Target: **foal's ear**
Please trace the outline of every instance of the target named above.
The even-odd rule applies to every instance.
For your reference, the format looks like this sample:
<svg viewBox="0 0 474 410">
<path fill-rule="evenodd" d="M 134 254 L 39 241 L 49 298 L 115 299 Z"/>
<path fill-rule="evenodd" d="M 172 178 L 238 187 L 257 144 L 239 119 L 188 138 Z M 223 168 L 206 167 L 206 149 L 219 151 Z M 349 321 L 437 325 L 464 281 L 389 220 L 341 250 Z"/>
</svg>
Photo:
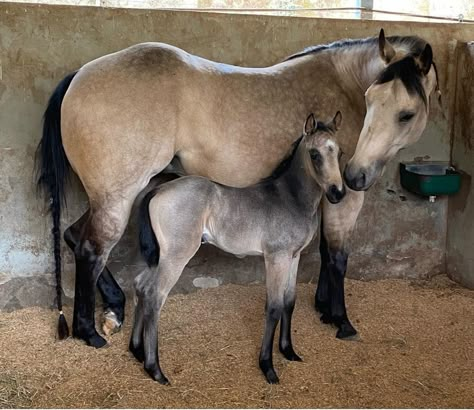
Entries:
<svg viewBox="0 0 474 410">
<path fill-rule="evenodd" d="M 433 58 L 433 52 L 431 47 L 430 44 L 426 44 L 426 45 L 423 51 L 417 60 L 418 60 L 417 63 L 421 71 L 424 75 L 427 75 L 430 70 L 432 64 Z"/>
<path fill-rule="evenodd" d="M 396 53 L 392 45 L 386 40 L 384 32 L 384 31 L 383 27 L 380 31 L 378 40 L 380 57 L 388 64 L 392 60 Z"/>
<path fill-rule="evenodd" d="M 304 125 L 303 133 L 304 135 L 308 135 L 314 132 L 316 128 L 316 121 L 313 113 L 311 113 L 307 118 Z"/>
<path fill-rule="evenodd" d="M 342 121 L 342 113 L 339 111 L 338 110 L 334 117 L 332 121 L 332 126 L 334 130 L 335 131 L 336 131 L 340 128 Z"/>
</svg>

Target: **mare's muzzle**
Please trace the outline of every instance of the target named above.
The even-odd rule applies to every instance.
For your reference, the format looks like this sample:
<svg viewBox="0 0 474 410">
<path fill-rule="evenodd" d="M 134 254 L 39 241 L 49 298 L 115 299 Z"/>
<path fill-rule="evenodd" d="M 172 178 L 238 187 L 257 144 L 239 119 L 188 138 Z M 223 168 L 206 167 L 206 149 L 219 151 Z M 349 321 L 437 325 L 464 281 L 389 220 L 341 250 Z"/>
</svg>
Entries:
<svg viewBox="0 0 474 410">
<path fill-rule="evenodd" d="M 345 187 L 344 183 L 341 190 L 337 188 L 337 186 L 333 184 L 329 188 L 326 193 L 326 196 L 329 201 L 330 202 L 334 204 L 338 203 L 342 200 L 346 193 Z"/>
<path fill-rule="evenodd" d="M 374 164 L 367 168 L 363 167 L 358 167 L 352 166 L 350 162 L 346 165 L 343 176 L 346 183 L 349 188 L 355 191 L 365 191 L 370 188 L 377 178 L 381 175 L 384 165 L 381 161 L 376 161 Z"/>
</svg>

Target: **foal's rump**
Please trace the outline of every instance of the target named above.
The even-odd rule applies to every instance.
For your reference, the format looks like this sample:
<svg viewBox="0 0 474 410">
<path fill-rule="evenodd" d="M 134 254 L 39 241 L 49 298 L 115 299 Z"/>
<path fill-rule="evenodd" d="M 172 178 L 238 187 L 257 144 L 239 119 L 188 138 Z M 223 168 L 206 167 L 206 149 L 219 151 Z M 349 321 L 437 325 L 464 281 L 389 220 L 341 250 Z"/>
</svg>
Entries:
<svg viewBox="0 0 474 410">
<path fill-rule="evenodd" d="M 180 178 L 162 185 L 147 194 L 140 205 L 140 250 L 148 265 L 153 266 L 158 265 L 160 253 L 165 255 L 180 253 L 180 249 L 184 250 L 188 248 L 194 249 L 200 245 L 205 221 L 209 211 L 209 205 L 215 193 L 215 185 L 205 178 L 192 176 Z"/>
</svg>

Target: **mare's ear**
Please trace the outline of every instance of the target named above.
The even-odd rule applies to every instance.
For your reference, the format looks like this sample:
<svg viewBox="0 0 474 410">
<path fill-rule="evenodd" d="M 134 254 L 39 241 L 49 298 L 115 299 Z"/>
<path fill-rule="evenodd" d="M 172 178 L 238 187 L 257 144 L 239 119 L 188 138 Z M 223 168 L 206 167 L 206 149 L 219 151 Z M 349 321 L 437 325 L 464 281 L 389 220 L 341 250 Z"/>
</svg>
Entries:
<svg viewBox="0 0 474 410">
<path fill-rule="evenodd" d="M 426 44 L 426 45 L 423 51 L 417 60 L 417 63 L 421 71 L 424 75 L 427 75 L 430 70 L 433 60 L 433 52 L 431 47 L 430 44 Z"/>
<path fill-rule="evenodd" d="M 384 31 L 383 27 L 380 31 L 378 40 L 379 50 L 380 57 L 388 64 L 392 60 L 396 53 L 392 45 L 386 40 L 384 32 Z"/>
<path fill-rule="evenodd" d="M 342 113 L 339 111 L 338 110 L 334 117 L 331 124 L 334 130 L 335 131 L 336 131 L 340 128 L 342 121 Z"/>
<path fill-rule="evenodd" d="M 303 133 L 304 135 L 308 135 L 314 132 L 316 128 L 316 121 L 313 113 L 311 113 L 307 118 L 304 125 Z"/>
</svg>

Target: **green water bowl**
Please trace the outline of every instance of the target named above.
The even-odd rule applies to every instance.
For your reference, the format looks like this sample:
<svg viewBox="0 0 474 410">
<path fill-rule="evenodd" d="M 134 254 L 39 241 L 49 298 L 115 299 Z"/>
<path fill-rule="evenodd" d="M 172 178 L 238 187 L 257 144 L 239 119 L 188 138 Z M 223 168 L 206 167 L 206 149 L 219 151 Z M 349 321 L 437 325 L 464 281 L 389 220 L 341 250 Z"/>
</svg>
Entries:
<svg viewBox="0 0 474 410">
<path fill-rule="evenodd" d="M 407 190 L 413 193 L 424 196 L 433 197 L 441 195 L 450 195 L 458 192 L 461 185 L 461 173 L 445 162 L 402 162 L 400 165 L 400 173 L 401 185 Z"/>
</svg>

